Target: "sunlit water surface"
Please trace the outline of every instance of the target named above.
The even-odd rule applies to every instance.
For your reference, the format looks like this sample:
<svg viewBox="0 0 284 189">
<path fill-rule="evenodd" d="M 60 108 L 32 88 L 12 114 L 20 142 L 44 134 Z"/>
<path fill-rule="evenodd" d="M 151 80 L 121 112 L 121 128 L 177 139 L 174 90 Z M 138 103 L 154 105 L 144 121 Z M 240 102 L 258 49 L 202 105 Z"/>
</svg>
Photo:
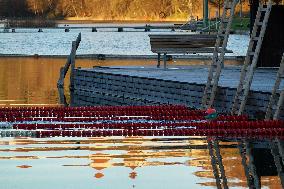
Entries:
<svg viewBox="0 0 284 189">
<path fill-rule="evenodd" d="M 86 189 L 93 188 L 107 189 L 112 188 L 159 188 L 163 189 L 172 188 L 217 188 L 211 165 L 211 160 L 205 139 L 193 137 L 168 137 L 164 138 L 158 137 L 107 137 L 105 138 L 59 138 L 41 139 L 19 138 L 0 138 L 0 189 L 43 189 L 82 188 Z M 59 105 L 58 93 L 56 85 L 59 75 L 59 70 L 65 63 L 66 59 L 30 58 L 0 58 L 0 106 L 29 106 L 40 105 L 49 106 Z M 220 142 L 221 153 L 226 175 L 230 188 L 247 188 L 247 182 L 242 164 L 239 149 L 230 142 Z M 155 60 L 113 60 L 103 61 L 77 59 L 75 65 L 84 67 L 121 65 L 152 66 L 156 64 Z M 264 188 L 281 188 L 279 177 L 275 174 L 271 176 L 261 176 L 261 183 Z M 201 60 L 191 61 L 184 61 L 178 60 L 171 65 L 197 64 L 208 64 L 208 61 Z M 66 92 L 68 98 L 68 75 L 65 82 Z"/>
</svg>

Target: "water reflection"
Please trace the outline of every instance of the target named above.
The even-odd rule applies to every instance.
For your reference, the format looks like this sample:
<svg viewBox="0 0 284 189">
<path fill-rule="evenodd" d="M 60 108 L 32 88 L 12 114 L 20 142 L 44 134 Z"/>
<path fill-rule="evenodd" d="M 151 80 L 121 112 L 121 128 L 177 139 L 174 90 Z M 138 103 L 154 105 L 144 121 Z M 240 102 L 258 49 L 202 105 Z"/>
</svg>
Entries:
<svg viewBox="0 0 284 189">
<path fill-rule="evenodd" d="M 15 162 L 23 168 L 30 165 L 34 171 L 39 167 L 47 169 L 41 166 L 42 163 L 55 166 L 52 174 L 73 174 L 77 175 L 85 171 L 93 177 L 99 180 L 118 179 L 131 179 L 125 182 L 132 186 L 131 180 L 135 182 L 135 187 L 142 188 L 148 188 L 147 182 L 160 182 L 163 180 L 169 184 L 169 188 L 173 187 L 179 182 L 183 183 L 180 188 L 186 188 L 191 187 L 200 188 L 213 187 L 222 188 L 241 187 L 258 188 L 262 187 L 273 188 L 281 188 L 281 181 L 283 178 L 283 142 L 279 140 L 262 140 L 254 141 L 250 140 L 222 139 L 209 139 L 198 137 L 155 138 L 151 137 L 115 137 L 113 138 L 65 138 L 41 139 L 17 138 L 13 139 L 9 138 L 3 138 L 0 144 L 0 164 L 5 165 L 5 169 L 10 173 L 18 172 L 12 168 Z M 103 183 L 101 188 L 107 188 L 107 183 Z M 88 182 L 88 178 L 83 178 L 83 181 Z M 0 171 L 0 182 L 3 174 Z M 142 185 L 140 181 L 146 182 Z M 160 188 L 164 188 L 162 183 Z M 57 163 L 54 165 L 55 159 Z M 38 160 L 41 164 L 37 163 Z"/>
<path fill-rule="evenodd" d="M 25 58 L 9 57 L 3 58 L 0 58 L 0 105 L 5 106 L 21 104 L 22 106 L 29 105 L 39 105 L 52 106 L 62 104 L 59 102 L 69 102 L 69 75 L 66 76 L 64 92 L 66 96 L 64 100 L 64 96 L 60 96 L 57 87 L 57 82 L 59 75 L 60 68 L 65 64 L 67 58 Z M 156 66 L 156 60 L 146 60 L 142 59 L 138 60 L 118 60 L 114 59 L 106 60 L 76 59 L 76 66 L 86 68 L 96 66 Z M 209 64 L 210 60 L 178 60 L 170 62 L 170 65 L 199 65 Z M 236 61 L 226 61 L 226 64 L 236 64 Z"/>
<path fill-rule="evenodd" d="M 4 188 L 63 188 L 70 188 L 68 184 L 74 188 L 93 188 L 97 186 L 101 188 L 109 188 L 115 186 L 119 188 L 127 188 L 135 186 L 137 188 L 151 188 L 152 184 L 157 188 L 189 188 L 242 187 L 257 188 L 261 187 L 272 188 L 281 188 L 283 181 L 283 168 L 284 162 L 283 141 L 277 140 L 245 140 L 192 137 L 165 138 L 137 137 L 115 137 L 111 138 L 60 138 L 42 139 L 20 138 L 0 138 L 0 164 L 1 168 L 0 177 L 0 184 L 5 183 Z M 65 59 L 26 58 L 22 59 L 12 58 L 0 58 L 0 104 L 5 105 L 25 104 L 23 105 L 40 104 L 52 105 L 67 104 L 69 100 L 68 84 L 64 90 L 66 96 L 59 96 L 56 85 L 60 67 L 64 65 Z M 155 61 L 143 60 L 135 61 L 115 60 L 111 61 L 77 60 L 77 66 L 86 67 L 116 65 L 155 65 Z M 94 183 L 94 178 L 98 181 L 104 181 Z M 50 179 L 46 179 L 47 172 Z M 62 182 L 58 187 L 57 182 Z M 49 182 L 54 179 L 56 182 Z"/>
<path fill-rule="evenodd" d="M 16 167 L 24 169 L 30 168 L 33 166 L 25 165 L 21 165 Z"/>
</svg>

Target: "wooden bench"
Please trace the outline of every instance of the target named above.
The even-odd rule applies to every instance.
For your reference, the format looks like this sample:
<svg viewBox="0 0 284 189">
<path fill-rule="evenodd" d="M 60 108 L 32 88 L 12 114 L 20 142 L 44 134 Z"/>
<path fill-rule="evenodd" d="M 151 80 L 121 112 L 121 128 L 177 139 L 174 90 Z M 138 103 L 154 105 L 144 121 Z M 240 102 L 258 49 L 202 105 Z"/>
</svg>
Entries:
<svg viewBox="0 0 284 189">
<path fill-rule="evenodd" d="M 199 34 L 169 34 L 165 35 L 161 34 L 152 34 L 148 36 L 150 37 L 151 51 L 158 54 L 158 62 L 157 66 L 159 69 L 160 65 L 161 54 L 163 54 L 164 68 L 166 68 L 167 54 L 185 54 L 208 53 L 213 53 L 214 51 L 217 35 Z M 227 51 L 226 49 L 226 52 L 233 52 L 231 51 Z"/>
</svg>

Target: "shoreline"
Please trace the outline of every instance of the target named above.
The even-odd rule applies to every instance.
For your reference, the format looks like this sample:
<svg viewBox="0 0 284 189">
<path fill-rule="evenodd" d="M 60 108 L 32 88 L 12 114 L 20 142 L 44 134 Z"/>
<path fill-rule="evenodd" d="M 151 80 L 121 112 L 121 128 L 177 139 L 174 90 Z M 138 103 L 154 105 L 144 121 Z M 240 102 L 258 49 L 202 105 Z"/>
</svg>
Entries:
<svg viewBox="0 0 284 189">
<path fill-rule="evenodd" d="M 76 59 L 94 59 L 98 60 L 117 59 L 134 59 L 132 60 L 140 59 L 155 60 L 157 59 L 157 55 L 127 55 L 107 54 L 78 54 L 80 55 L 76 55 Z M 65 59 L 69 56 L 67 55 L 40 55 L 36 54 L 32 55 L 24 54 L 0 54 L 0 58 L 52 58 L 60 58 Z M 167 55 L 172 59 L 185 60 L 183 59 L 203 60 L 210 60 L 212 57 L 212 55 Z M 225 56 L 225 60 L 230 60 L 243 61 L 245 57 L 246 56 Z"/>
</svg>

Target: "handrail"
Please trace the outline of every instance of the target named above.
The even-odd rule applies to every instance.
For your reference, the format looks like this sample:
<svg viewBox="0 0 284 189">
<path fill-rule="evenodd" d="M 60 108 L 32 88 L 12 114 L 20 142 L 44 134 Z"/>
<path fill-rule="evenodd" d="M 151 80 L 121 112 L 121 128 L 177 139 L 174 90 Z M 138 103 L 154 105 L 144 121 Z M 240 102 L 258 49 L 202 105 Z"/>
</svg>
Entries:
<svg viewBox="0 0 284 189">
<path fill-rule="evenodd" d="M 64 86 L 64 80 L 67 73 L 69 69 L 70 65 L 72 65 L 72 67 L 75 67 L 75 63 L 76 51 L 78 48 L 81 41 L 81 33 L 79 33 L 79 35 L 77 37 L 76 41 L 72 41 L 72 48 L 69 56 L 68 56 L 66 64 L 65 63 L 64 67 L 61 67 L 60 70 L 60 76 L 58 81 L 57 84 L 58 87 L 63 88 Z"/>
</svg>

